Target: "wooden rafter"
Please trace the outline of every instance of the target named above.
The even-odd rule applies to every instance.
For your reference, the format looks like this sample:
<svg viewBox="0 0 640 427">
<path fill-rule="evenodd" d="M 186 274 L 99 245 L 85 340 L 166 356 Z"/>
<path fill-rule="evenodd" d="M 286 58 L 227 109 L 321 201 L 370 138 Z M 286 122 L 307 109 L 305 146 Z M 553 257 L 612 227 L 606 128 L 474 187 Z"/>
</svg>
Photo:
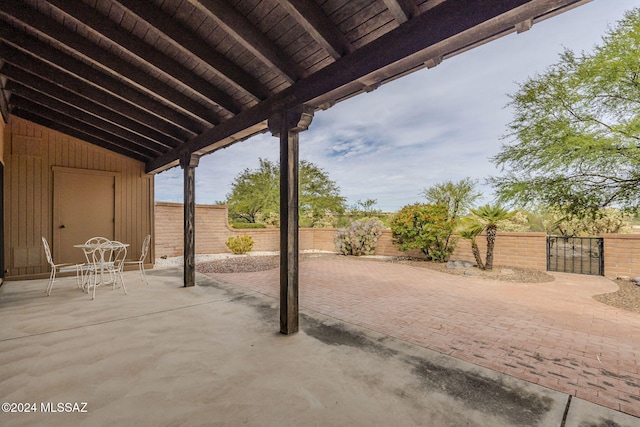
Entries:
<svg viewBox="0 0 640 427">
<path fill-rule="evenodd" d="M 124 113 L 177 139 L 183 140 L 201 133 L 206 128 L 198 122 L 140 92 L 107 74 L 97 73 L 95 69 L 72 57 L 56 50 L 30 36 L 23 35 L 5 26 L 0 26 L 0 39 L 12 44 L 0 43 L 0 53 L 7 62 L 40 76 L 57 75 L 57 83 L 72 90 L 76 89 L 80 95 L 97 100 L 104 100 L 103 104 Z"/>
<path fill-rule="evenodd" d="M 17 23 L 28 27 L 39 35 L 52 41 L 54 45 L 59 45 L 73 52 L 95 66 L 117 75 L 140 89 L 162 98 L 184 113 L 213 125 L 220 123 L 221 117 L 210 109 L 188 97 L 176 89 L 159 80 L 149 78 L 149 74 L 143 70 L 134 66 L 119 56 L 91 42 L 77 33 L 68 31 L 68 29 L 47 16 L 29 7 L 11 2 L 0 2 L 0 14 Z"/>
<path fill-rule="evenodd" d="M 418 10 L 416 4 L 414 0 L 383 0 L 385 4 L 396 20 L 400 25 L 406 22 L 414 16 L 417 16 Z"/>
<path fill-rule="evenodd" d="M 558 7 L 558 0 L 550 0 L 535 2 L 524 0 L 487 0 L 480 2 L 472 0 L 458 0 L 454 2 L 445 2 L 425 13 L 414 18 L 401 26 L 324 68 L 266 101 L 207 131 L 191 140 L 181 148 L 194 152 L 215 144 L 218 149 L 236 141 L 231 136 L 240 131 L 262 122 L 281 109 L 306 104 L 324 95 L 404 60 L 427 49 L 436 47 L 450 51 L 462 50 L 468 43 L 467 39 L 455 37 L 468 31 L 472 31 L 489 35 L 508 30 L 514 30 L 516 24 L 532 16 L 539 16 L 554 10 Z M 179 154 L 174 150 L 148 163 L 148 171 L 153 171 L 175 162 Z"/>
<path fill-rule="evenodd" d="M 268 117 L 282 110 L 303 105 L 321 109 L 424 67 L 432 67 L 453 56 L 511 32 L 524 31 L 541 20 L 577 6 L 589 0 L 333 0 L 329 2 L 307 0 L 177 0 L 148 3 L 134 0 L 97 0 L 77 3 L 61 0 L 16 0 L 0 2 L 0 108 L 6 121 L 11 107 L 26 117 L 31 107 L 39 109 L 31 114 L 42 123 L 51 123 L 51 112 L 70 117 L 98 129 L 129 144 L 131 157 L 145 160 L 148 172 L 157 172 L 176 165 L 181 153 L 210 153 L 265 130 Z M 118 152 L 127 154 L 126 144 L 120 144 Z M 65 129 L 81 132 L 65 122 Z M 106 142 L 91 134 L 91 141 Z"/>
<path fill-rule="evenodd" d="M 201 41 L 196 34 L 180 25 L 177 21 L 152 5 L 135 0 L 118 0 L 117 3 L 122 7 L 146 22 L 173 42 L 177 49 L 187 52 L 205 63 L 218 74 L 218 76 L 257 101 L 268 98 L 272 94 L 270 90 L 249 74 L 212 48 Z"/>
<path fill-rule="evenodd" d="M 320 7 L 314 1 L 308 0 L 279 0 L 279 4 L 313 37 L 315 41 L 328 51 L 333 58 L 337 59 L 348 53 L 352 52 L 354 48 L 344 35 L 324 13 Z"/>
<path fill-rule="evenodd" d="M 221 27 L 235 39 L 241 45 L 262 61 L 287 79 L 290 85 L 306 75 L 305 71 L 279 48 L 262 34 L 251 22 L 224 1 L 210 0 L 189 0 L 190 3 L 204 11 Z"/>
<path fill-rule="evenodd" d="M 140 39 L 122 31 L 120 26 L 105 17 L 83 2 L 69 2 L 65 0 L 49 0 L 49 3 L 69 17 L 73 18 L 78 25 L 84 26 L 91 31 L 115 44 L 141 60 L 161 73 L 172 79 L 173 83 L 186 87 L 198 94 L 203 103 L 216 104 L 235 115 L 241 110 L 241 106 L 230 96 L 207 81 L 196 75 Z"/>
<path fill-rule="evenodd" d="M 22 87 L 14 87 L 10 90 L 17 92 L 18 96 L 14 93 L 11 98 L 11 104 L 16 107 L 31 111 L 39 111 L 41 116 L 51 119 L 109 142 L 122 148 L 141 155 L 148 158 L 152 158 L 158 154 L 157 150 L 149 148 L 150 144 L 144 142 L 129 133 L 125 136 L 117 133 L 112 126 L 105 130 L 105 123 L 96 123 L 85 113 L 79 110 L 74 111 L 70 106 L 65 107 L 62 103 L 46 96 Z M 22 96 L 23 92 L 27 96 Z"/>
<path fill-rule="evenodd" d="M 130 139 L 132 144 L 142 146 L 152 151 L 157 155 L 177 146 L 175 142 L 170 140 L 154 131 L 135 123 L 126 117 L 95 104 L 88 100 L 78 96 L 74 93 L 63 88 L 54 86 L 50 83 L 36 77 L 28 78 L 21 78 L 20 73 L 12 74 L 11 81 L 6 85 L 6 89 L 24 98 L 76 118 L 84 117 L 85 122 L 126 139 Z"/>
<path fill-rule="evenodd" d="M 86 132 L 81 129 L 85 126 L 73 126 L 66 123 L 61 116 L 53 112 L 48 112 L 42 108 L 30 108 L 26 109 L 10 103 L 11 113 L 26 120 L 39 124 L 50 129 L 56 130 L 63 133 L 128 157 L 144 162 L 148 161 L 148 156 L 142 154 L 137 151 L 132 151 L 126 144 L 118 143 L 110 138 L 104 139 L 91 132 Z"/>
</svg>

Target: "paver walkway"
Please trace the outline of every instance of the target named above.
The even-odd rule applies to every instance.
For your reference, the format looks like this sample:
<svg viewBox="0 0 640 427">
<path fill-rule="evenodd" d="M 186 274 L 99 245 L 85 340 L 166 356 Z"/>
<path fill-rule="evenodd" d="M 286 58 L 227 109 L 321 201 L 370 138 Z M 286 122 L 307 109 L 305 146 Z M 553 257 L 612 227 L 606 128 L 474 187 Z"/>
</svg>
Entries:
<svg viewBox="0 0 640 427">
<path fill-rule="evenodd" d="M 555 281 L 547 283 L 521 284 L 450 275 L 426 269 L 393 263 L 345 259 L 335 260 L 320 259 L 300 263 L 300 303 L 302 307 L 428 348 L 467 361 L 569 394 L 629 414 L 640 416 L 640 314 L 621 310 L 595 301 L 591 296 L 617 290 L 615 283 L 603 277 L 554 273 Z M 217 280 L 250 289 L 278 299 L 279 273 L 276 269 L 254 273 L 209 274 Z"/>
</svg>

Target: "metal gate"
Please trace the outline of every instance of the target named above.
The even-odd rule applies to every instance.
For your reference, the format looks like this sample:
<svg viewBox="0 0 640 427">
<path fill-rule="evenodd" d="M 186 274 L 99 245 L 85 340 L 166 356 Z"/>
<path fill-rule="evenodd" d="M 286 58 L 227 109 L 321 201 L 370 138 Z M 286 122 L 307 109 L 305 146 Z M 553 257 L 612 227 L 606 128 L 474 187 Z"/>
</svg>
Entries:
<svg viewBox="0 0 640 427">
<path fill-rule="evenodd" d="M 594 238 L 554 236 L 547 236 L 547 270 L 552 271 L 596 275 L 604 275 L 604 265 L 603 242 L 603 238 Z"/>
</svg>

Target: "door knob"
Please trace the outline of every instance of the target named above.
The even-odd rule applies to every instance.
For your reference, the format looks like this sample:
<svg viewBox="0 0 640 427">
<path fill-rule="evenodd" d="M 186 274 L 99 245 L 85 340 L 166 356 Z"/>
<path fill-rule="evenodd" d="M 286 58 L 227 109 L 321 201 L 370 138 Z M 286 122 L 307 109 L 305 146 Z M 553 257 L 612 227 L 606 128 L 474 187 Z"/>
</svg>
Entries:
<svg viewBox="0 0 640 427">
<path fill-rule="evenodd" d="M 61 224 L 59 228 L 62 229 L 66 228 L 67 227 L 63 224 L 62 226 Z"/>
</svg>

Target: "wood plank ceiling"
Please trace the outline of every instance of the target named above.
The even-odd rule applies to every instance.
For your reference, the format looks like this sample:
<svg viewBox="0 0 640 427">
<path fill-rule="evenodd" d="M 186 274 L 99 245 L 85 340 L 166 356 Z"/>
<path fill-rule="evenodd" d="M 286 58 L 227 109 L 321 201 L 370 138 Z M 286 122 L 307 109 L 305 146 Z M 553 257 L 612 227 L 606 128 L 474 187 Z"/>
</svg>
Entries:
<svg viewBox="0 0 640 427">
<path fill-rule="evenodd" d="M 421 68 L 435 66 L 445 59 L 510 32 L 527 30 L 534 23 L 577 6 L 589 0 L 147 0 L 0 0 L 0 106 L 5 120 L 13 114 L 146 163 L 147 172 L 154 173 L 176 165 L 181 154 L 205 154 L 266 130 L 266 120 L 276 112 L 302 105 L 320 109 Z"/>
</svg>

